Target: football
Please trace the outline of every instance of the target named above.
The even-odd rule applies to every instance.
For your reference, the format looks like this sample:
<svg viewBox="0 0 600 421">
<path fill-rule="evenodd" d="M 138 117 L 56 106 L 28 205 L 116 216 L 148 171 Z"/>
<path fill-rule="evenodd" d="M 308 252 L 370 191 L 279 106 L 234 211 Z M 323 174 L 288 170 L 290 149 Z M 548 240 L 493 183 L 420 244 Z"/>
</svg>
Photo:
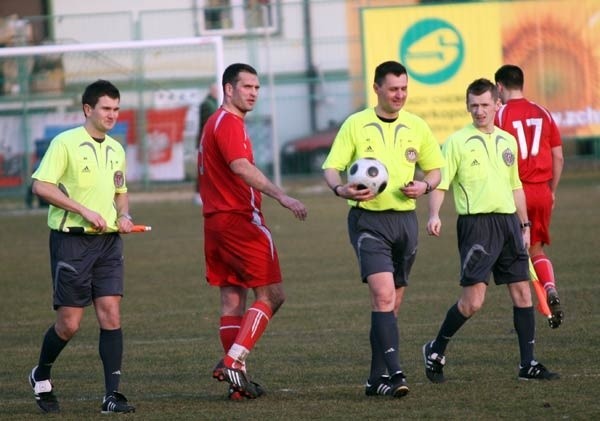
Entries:
<svg viewBox="0 0 600 421">
<path fill-rule="evenodd" d="M 359 189 L 369 188 L 376 195 L 384 191 L 388 182 L 388 173 L 385 165 L 378 160 L 373 158 L 361 158 L 352 163 L 348 171 L 348 183 L 358 185 Z"/>
</svg>

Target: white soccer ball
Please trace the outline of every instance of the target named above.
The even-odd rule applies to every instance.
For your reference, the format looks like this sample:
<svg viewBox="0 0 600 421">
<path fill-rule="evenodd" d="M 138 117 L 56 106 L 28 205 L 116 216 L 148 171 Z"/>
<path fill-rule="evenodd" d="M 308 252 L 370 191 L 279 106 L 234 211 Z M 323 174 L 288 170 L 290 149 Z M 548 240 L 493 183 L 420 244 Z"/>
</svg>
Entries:
<svg viewBox="0 0 600 421">
<path fill-rule="evenodd" d="M 388 182 L 388 173 L 385 165 L 378 160 L 373 158 L 361 158 L 352 163 L 348 170 L 348 182 L 351 184 L 356 184 L 359 189 L 369 188 L 376 195 L 384 191 Z"/>
</svg>

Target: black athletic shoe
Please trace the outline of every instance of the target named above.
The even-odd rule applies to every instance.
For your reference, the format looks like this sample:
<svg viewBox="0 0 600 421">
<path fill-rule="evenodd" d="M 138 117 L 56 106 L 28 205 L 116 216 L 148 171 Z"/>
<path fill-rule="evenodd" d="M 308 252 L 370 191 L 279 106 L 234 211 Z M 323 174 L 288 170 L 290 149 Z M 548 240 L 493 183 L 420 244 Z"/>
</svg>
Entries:
<svg viewBox="0 0 600 421">
<path fill-rule="evenodd" d="M 247 375 L 243 370 L 226 367 L 224 367 L 223 371 L 225 378 L 230 384 L 233 388 L 240 392 L 245 397 L 250 399 L 254 399 L 264 394 L 264 391 L 257 383 L 250 381 Z"/>
<path fill-rule="evenodd" d="M 423 345 L 422 350 L 423 355 L 425 364 L 425 372 L 427 377 L 431 382 L 436 383 L 443 383 L 445 380 L 443 370 L 445 363 L 445 356 L 432 352 L 431 348 L 434 340 Z"/>
<path fill-rule="evenodd" d="M 532 361 L 530 365 L 524 366 L 518 366 L 520 367 L 518 378 L 521 380 L 556 380 L 560 378 L 560 375 L 557 373 L 551 372 L 544 366 L 540 363 L 536 361 Z"/>
<path fill-rule="evenodd" d="M 113 392 L 105 396 L 101 408 L 101 414 L 120 413 L 130 413 L 135 412 L 135 407 L 129 404 L 126 397 L 122 394 L 114 390 Z"/>
<path fill-rule="evenodd" d="M 369 381 L 366 382 L 365 387 L 365 394 L 368 396 L 392 396 L 392 389 L 389 382 L 390 378 L 386 375 L 382 375 L 381 377 L 371 384 Z"/>
<path fill-rule="evenodd" d="M 60 412 L 59 404 L 56 397 L 53 392 L 53 386 L 50 379 L 37 381 L 35 380 L 34 375 L 37 366 L 32 369 L 28 379 L 33 391 L 36 402 L 41 410 L 46 413 L 56 413 Z"/>
<path fill-rule="evenodd" d="M 260 385 L 257 383 L 253 381 L 250 381 L 256 393 L 256 396 L 257 398 L 262 396 L 266 394 L 266 392 L 264 388 Z"/>
<path fill-rule="evenodd" d="M 228 392 L 228 399 L 232 401 L 237 401 L 244 400 L 245 396 L 231 385 L 229 385 Z"/>
<path fill-rule="evenodd" d="M 554 289 L 550 289 L 547 294 L 547 302 L 551 312 L 551 317 L 548 319 L 550 327 L 554 329 L 559 327 L 561 325 L 564 318 L 564 313 L 561 307 L 560 300 L 557 291 Z"/>
<path fill-rule="evenodd" d="M 403 372 L 399 371 L 390 377 L 389 383 L 391 390 L 391 395 L 394 397 L 399 398 L 404 396 L 408 394 L 409 390 L 408 384 L 405 376 Z"/>
<path fill-rule="evenodd" d="M 248 397 L 231 385 L 230 384 L 228 391 L 228 399 L 233 401 L 237 401 L 242 400 Z M 262 396 L 266 393 L 264 389 L 259 384 L 252 381 L 249 382 L 253 385 L 256 390 L 257 395 L 256 396 L 257 398 Z"/>
<path fill-rule="evenodd" d="M 255 396 L 251 396 L 247 393 L 240 391 L 236 385 L 230 384 L 228 391 L 228 398 L 235 401 L 237 400 L 241 400 L 245 398 L 256 398 L 262 396 L 266 393 L 264 389 L 257 383 L 249 380 L 249 388 L 253 390 Z M 212 377 L 220 381 L 228 381 L 224 372 L 225 366 L 222 358 L 215 366 L 213 369 Z M 245 372 L 245 370 L 241 370 L 239 371 Z"/>
<path fill-rule="evenodd" d="M 225 367 L 223 359 L 221 359 L 216 365 L 213 369 L 212 377 L 217 380 L 220 381 L 225 381 L 226 379 L 223 370 Z"/>
</svg>

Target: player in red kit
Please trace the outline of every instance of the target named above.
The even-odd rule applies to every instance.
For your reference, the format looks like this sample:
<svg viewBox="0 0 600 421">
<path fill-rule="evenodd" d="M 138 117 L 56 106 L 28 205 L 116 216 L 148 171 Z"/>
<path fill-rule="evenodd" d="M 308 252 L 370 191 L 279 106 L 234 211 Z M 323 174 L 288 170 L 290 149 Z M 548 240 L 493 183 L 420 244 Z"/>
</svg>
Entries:
<svg viewBox="0 0 600 421">
<path fill-rule="evenodd" d="M 210 116 L 203 131 L 199 147 L 198 168 L 201 186 L 200 192 L 203 204 L 206 274 L 208 284 L 219 287 L 221 308 L 220 327 L 220 338 L 225 354 L 213 370 L 213 378 L 230 383 L 229 398 L 234 399 L 259 397 L 264 393 L 263 389 L 250 379 L 246 371 L 246 358 L 265 330 L 270 320 L 285 300 L 278 256 L 270 230 L 266 226 L 261 209 L 262 193 L 273 198 L 300 220 L 304 220 L 308 214 L 303 202 L 289 196 L 269 180 L 254 164 L 251 140 L 248 136 L 244 121 L 245 115 L 252 110 L 256 102 L 260 85 L 256 70 L 247 64 L 237 63 L 227 67 L 222 76 L 223 105 Z M 253 291 L 255 300 L 247 307 L 248 289 Z"/>
<path fill-rule="evenodd" d="M 543 246 L 550 243 L 549 229 L 552 211 L 555 203 L 556 190 L 560 180 L 564 162 L 561 137 L 557 125 L 547 109 L 525 98 L 523 94 L 524 76 L 522 69 L 514 65 L 504 65 L 495 72 L 495 79 L 503 105 L 497 113 L 495 124 L 513 135 L 518 140 L 519 158 L 518 162 L 520 178 L 526 195 L 528 215 L 531 222 L 531 242 L 529 253 L 536 273 L 546 292 L 548 305 L 552 314 L 549 323 L 552 328 L 556 328 L 562 323 L 564 316 L 556 288 L 552 263 L 543 251 Z"/>
</svg>

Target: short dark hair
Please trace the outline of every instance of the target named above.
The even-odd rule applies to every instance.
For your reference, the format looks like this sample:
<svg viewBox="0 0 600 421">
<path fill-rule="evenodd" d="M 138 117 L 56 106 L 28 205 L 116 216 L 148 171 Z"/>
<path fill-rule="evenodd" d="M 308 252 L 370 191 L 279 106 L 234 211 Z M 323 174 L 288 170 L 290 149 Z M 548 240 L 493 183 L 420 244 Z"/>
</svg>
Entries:
<svg viewBox="0 0 600 421">
<path fill-rule="evenodd" d="M 223 88 L 227 84 L 235 85 L 237 81 L 241 72 L 246 72 L 257 76 L 257 71 L 251 66 L 247 64 L 243 63 L 235 63 L 228 66 L 225 70 L 223 74 L 222 80 L 222 84 Z"/>
<path fill-rule="evenodd" d="M 400 63 L 396 61 L 386 61 L 377 66 L 375 70 L 374 83 L 380 86 L 385 78 L 388 74 L 392 74 L 396 76 L 407 74 L 406 68 Z"/>
<path fill-rule="evenodd" d="M 488 79 L 484 78 L 480 78 L 475 80 L 467 87 L 466 94 L 466 100 L 468 104 L 468 98 L 469 94 L 476 95 L 481 95 L 488 91 L 491 92 L 493 100 L 498 100 L 498 90 L 495 84 Z"/>
<path fill-rule="evenodd" d="M 99 79 L 86 87 L 84 92 L 82 95 L 82 105 L 90 105 L 93 109 L 98 102 L 99 98 L 103 96 L 107 96 L 113 99 L 120 99 L 120 93 L 118 89 L 110 82 L 106 80 Z"/>
<path fill-rule="evenodd" d="M 496 71 L 495 76 L 495 83 L 501 83 L 508 89 L 523 89 L 524 83 L 524 74 L 521 68 L 515 65 L 508 64 L 502 66 Z"/>
</svg>

